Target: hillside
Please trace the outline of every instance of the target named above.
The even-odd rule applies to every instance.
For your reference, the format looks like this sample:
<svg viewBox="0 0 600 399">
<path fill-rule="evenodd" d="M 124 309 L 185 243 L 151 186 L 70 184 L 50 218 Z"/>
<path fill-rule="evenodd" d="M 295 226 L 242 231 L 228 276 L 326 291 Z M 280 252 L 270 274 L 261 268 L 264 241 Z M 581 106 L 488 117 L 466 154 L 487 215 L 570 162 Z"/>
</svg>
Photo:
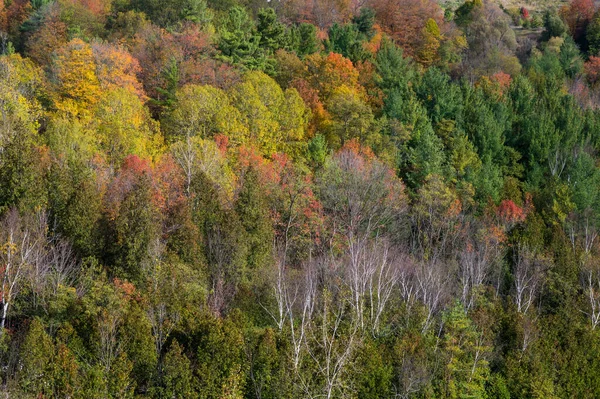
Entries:
<svg viewBox="0 0 600 399">
<path fill-rule="evenodd" d="M 434 0 L 2 0 L 0 8 L 0 396 L 13 399 L 456 399 L 599 398 L 600 394 L 600 12 L 593 0 L 573 0 L 557 8 L 547 3 L 504 3 L 468 0 L 444 9 Z"/>
</svg>

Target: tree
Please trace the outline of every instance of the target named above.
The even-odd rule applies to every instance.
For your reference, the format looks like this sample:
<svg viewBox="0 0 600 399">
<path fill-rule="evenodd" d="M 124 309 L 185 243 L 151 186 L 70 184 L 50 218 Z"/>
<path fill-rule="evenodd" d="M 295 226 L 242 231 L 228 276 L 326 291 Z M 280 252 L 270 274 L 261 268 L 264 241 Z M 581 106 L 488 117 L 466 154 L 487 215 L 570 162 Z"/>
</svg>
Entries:
<svg viewBox="0 0 600 399">
<path fill-rule="evenodd" d="M 517 311 L 521 313 L 527 313 L 533 304 L 541 288 L 543 276 L 544 263 L 540 256 L 536 254 L 526 247 L 520 247 L 515 250 L 514 271 L 513 273 L 514 277 L 515 302 L 517 307 Z"/>
<path fill-rule="evenodd" d="M 241 398 L 244 386 L 243 375 L 243 336 L 232 321 L 227 319 L 221 320 L 208 316 L 201 324 L 199 330 L 199 344 L 197 350 L 197 356 L 198 362 L 196 370 L 196 375 L 201 399 L 215 399 L 224 397 Z"/>
<path fill-rule="evenodd" d="M 58 3 L 51 3 L 39 8 L 28 20 L 24 22 L 21 28 L 24 32 L 25 49 L 28 56 L 41 65 L 50 65 L 52 62 L 52 55 L 57 50 L 67 44 L 68 40 L 68 27 L 60 17 L 60 8 Z"/>
<path fill-rule="evenodd" d="M 1 234 L 2 251 L 0 251 L 0 257 L 3 266 L 0 270 L 1 288 L 0 296 L 2 305 L 0 323 L 0 334 L 4 334 L 10 311 L 15 299 L 22 287 L 27 270 L 40 260 L 41 251 L 44 244 L 47 225 L 44 214 L 40 214 L 36 217 L 22 217 L 15 208 L 3 214 Z"/>
<path fill-rule="evenodd" d="M 467 77 L 472 80 L 476 77 L 483 75 L 491 75 L 497 72 L 502 71 L 512 76 L 518 74 L 521 68 L 518 60 L 514 55 L 517 45 L 515 34 L 509 25 L 510 19 L 498 6 L 486 2 L 483 6 L 475 7 L 471 12 L 471 22 L 464 28 L 468 46 L 462 61 L 463 70 Z"/>
<path fill-rule="evenodd" d="M 325 51 L 342 54 L 344 57 L 348 58 L 354 62 L 363 61 L 369 58 L 370 54 L 365 50 L 364 46 L 366 38 L 364 34 L 359 31 L 358 27 L 354 24 L 339 25 L 336 23 L 328 30 L 328 38 L 325 42 Z"/>
<path fill-rule="evenodd" d="M 430 66 L 438 61 L 438 52 L 440 45 L 441 34 L 438 26 L 435 20 L 431 18 L 429 18 L 426 23 L 422 33 L 422 42 L 417 53 L 417 58 L 419 62 L 426 66 Z"/>
<path fill-rule="evenodd" d="M 272 55 L 278 50 L 287 47 L 287 33 L 285 25 L 277 21 L 277 16 L 274 9 L 270 8 L 264 8 L 259 11 L 257 17 L 257 23 L 256 25 L 257 33 L 260 37 L 259 45 L 263 49 L 270 55 Z"/>
<path fill-rule="evenodd" d="M 176 340 L 174 340 L 165 358 L 163 367 L 164 395 L 169 398 L 180 399 L 190 398 L 192 399 L 199 396 L 193 389 L 193 376 L 191 363 L 187 357 L 183 352 L 183 349 Z"/>
<path fill-rule="evenodd" d="M 294 49 L 297 55 L 302 58 L 315 53 L 319 50 L 320 44 L 317 38 L 317 29 L 314 24 L 306 23 L 302 23 L 292 28 L 291 32 Z"/>
<path fill-rule="evenodd" d="M 581 45 L 582 43 L 586 49 L 587 45 L 585 42 L 585 36 L 588 25 L 592 19 L 595 11 L 595 7 L 593 1 L 587 0 L 572 0 L 568 6 L 564 6 L 560 11 L 561 15 L 566 23 L 574 40 Z"/>
<path fill-rule="evenodd" d="M 215 314 L 219 315 L 227 309 L 232 299 L 237 292 L 240 282 L 246 278 L 247 247 L 240 220 L 235 212 L 224 205 L 223 196 L 217 185 L 203 173 L 197 173 L 192 180 L 191 190 L 193 201 L 192 207 L 194 221 L 202 234 L 203 242 L 203 250 L 207 265 L 209 290 L 208 303 L 210 310 Z"/>
<path fill-rule="evenodd" d="M 595 85 L 598 81 L 600 77 L 600 57 L 591 56 L 588 61 L 584 64 L 584 68 L 586 76 L 591 85 Z"/>
<path fill-rule="evenodd" d="M 342 85 L 332 93 L 326 105 L 332 119 L 329 126 L 329 144 L 334 148 L 343 147 L 345 143 L 352 139 L 357 139 L 362 142 L 365 142 L 373 127 L 374 123 L 374 117 L 370 108 L 361 98 L 360 94 L 344 85 Z"/>
<path fill-rule="evenodd" d="M 412 56 L 417 52 L 418 44 L 422 37 L 421 32 L 430 17 L 440 26 L 444 23 L 443 18 L 443 14 L 437 3 L 428 0 L 424 1 L 398 0 L 373 0 L 368 3 L 376 14 L 376 18 L 384 31 L 389 34 L 398 45 L 403 48 L 405 54 Z"/>
<path fill-rule="evenodd" d="M 141 84 L 138 80 L 137 75 L 141 73 L 142 69 L 138 61 L 134 58 L 124 48 L 113 45 L 105 44 L 96 41 L 92 45 L 92 49 L 96 66 L 96 74 L 103 92 L 122 88 L 138 96 L 142 102 L 146 100 L 145 93 Z"/>
<path fill-rule="evenodd" d="M 326 101 L 335 89 L 343 85 L 360 90 L 358 80 L 359 76 L 358 72 L 350 60 L 339 54 L 333 53 L 329 53 L 326 57 L 319 54 L 312 55 L 306 58 L 308 70 L 308 81 L 314 88 L 318 90 L 320 99 Z"/>
<path fill-rule="evenodd" d="M 19 376 L 19 384 L 24 391 L 36 396 L 48 395 L 52 395 L 52 376 L 53 360 L 55 357 L 55 348 L 51 338 L 46 332 L 42 323 L 37 319 L 33 319 L 21 348 L 21 355 L 23 363 L 23 368 Z"/>
<path fill-rule="evenodd" d="M 57 110 L 73 116 L 77 116 L 85 118 L 90 115 L 90 110 L 97 102 L 100 97 L 101 91 L 100 83 L 96 74 L 96 67 L 91 46 L 78 39 L 74 39 L 60 49 L 52 65 L 53 94 L 52 99 Z"/>
<path fill-rule="evenodd" d="M 247 127 L 243 125 L 242 116 L 239 112 L 230 102 L 229 96 L 224 91 L 212 86 L 186 85 L 176 93 L 176 103 L 171 112 L 165 116 L 163 124 L 165 131 L 171 140 L 182 137 L 186 139 L 194 137 L 211 138 L 218 134 L 223 134 L 234 140 L 243 140 Z"/>
<path fill-rule="evenodd" d="M 218 47 L 222 55 L 223 60 L 252 70 L 265 68 L 266 64 L 265 55 L 260 46 L 261 36 L 256 30 L 255 23 L 243 7 L 231 7 L 221 22 L 218 29 L 219 36 Z"/>
<path fill-rule="evenodd" d="M 543 39 L 546 41 L 553 37 L 563 37 L 567 31 L 567 27 L 561 18 L 554 12 L 550 10 L 546 10 L 543 17 L 544 19 L 544 29 Z"/>
<path fill-rule="evenodd" d="M 299 147 L 304 139 L 308 121 L 308 112 L 296 90 L 291 88 L 284 92 L 274 80 L 261 72 L 250 72 L 245 75 L 244 81 L 232 88 L 230 95 L 233 103 L 242 116 L 242 120 L 247 127 L 247 137 L 232 137 L 233 141 L 237 143 L 256 146 L 264 155 L 270 155 L 278 151 L 288 151 L 296 156 L 299 152 Z"/>
<path fill-rule="evenodd" d="M 96 138 L 99 147 L 106 155 L 108 163 L 113 166 L 118 165 L 129 155 L 135 154 L 142 157 L 152 157 L 160 144 L 160 138 L 156 132 L 158 130 L 147 109 L 137 96 L 126 89 L 121 88 L 111 90 L 101 97 L 93 111 L 93 126 L 96 133 Z"/>
<path fill-rule="evenodd" d="M 161 27 L 170 28 L 176 27 L 185 21 L 190 21 L 195 23 L 204 24 L 210 23 L 213 17 L 211 10 L 207 6 L 206 0 L 170 0 L 166 1 L 148 0 L 133 0 L 128 6 L 132 9 L 143 12 L 147 15 L 149 19 Z"/>
<path fill-rule="evenodd" d="M 265 197 L 260 182 L 258 173 L 254 168 L 250 167 L 243 175 L 243 181 L 235 205 L 235 209 L 245 233 L 245 238 L 248 248 L 248 258 L 247 265 L 257 276 L 260 275 L 262 270 L 272 263 L 272 253 L 273 231 Z"/>
<path fill-rule="evenodd" d="M 158 247 L 157 236 L 160 232 L 160 217 L 157 211 L 151 170 L 147 161 L 143 161 L 136 156 L 132 155 L 125 158 L 122 166 L 118 174 L 108 189 L 106 212 L 107 223 L 105 256 L 107 261 L 114 266 L 114 272 L 118 277 L 126 278 L 139 284 L 144 280 L 149 270 L 150 263 L 153 258 L 153 253 Z"/>
<path fill-rule="evenodd" d="M 443 345 L 447 358 L 443 373 L 443 385 L 438 388 L 441 394 L 447 397 L 453 398 L 484 395 L 486 382 L 489 375 L 489 368 L 486 356 L 490 349 L 483 340 L 483 334 L 476 330 L 460 305 L 456 304 L 445 316 Z"/>
<path fill-rule="evenodd" d="M 588 43 L 589 47 L 589 56 L 595 56 L 599 55 L 600 51 L 600 14 L 597 10 L 587 28 L 586 35 L 586 39 Z"/>
</svg>

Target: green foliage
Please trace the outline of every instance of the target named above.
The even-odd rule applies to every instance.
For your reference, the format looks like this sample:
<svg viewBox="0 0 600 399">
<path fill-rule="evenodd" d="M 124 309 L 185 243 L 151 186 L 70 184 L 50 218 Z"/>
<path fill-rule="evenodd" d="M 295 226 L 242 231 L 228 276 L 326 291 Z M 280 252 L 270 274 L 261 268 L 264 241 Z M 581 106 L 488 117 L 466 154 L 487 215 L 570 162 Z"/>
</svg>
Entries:
<svg viewBox="0 0 600 399">
<path fill-rule="evenodd" d="M 543 17 L 544 25 L 544 30 L 543 39 L 548 40 L 553 37 L 563 37 L 567 32 L 567 27 L 561 18 L 554 12 L 550 10 L 546 10 Z"/>
<path fill-rule="evenodd" d="M 199 397 L 203 399 L 216 399 L 224 396 L 232 398 L 241 398 L 244 392 L 243 367 L 243 336 L 232 321 L 215 319 L 208 315 L 199 327 L 198 334 L 198 339 L 196 379 L 198 379 Z"/>
<path fill-rule="evenodd" d="M 360 31 L 358 26 L 354 24 L 339 25 L 336 23 L 328 30 L 328 38 L 325 42 L 325 50 L 328 52 L 333 52 L 341 54 L 345 57 L 355 62 L 363 61 L 369 58 L 370 54 L 364 49 L 363 42 L 366 39 L 365 34 Z"/>
<path fill-rule="evenodd" d="M 261 37 L 256 28 L 256 24 L 244 8 L 240 7 L 232 7 L 218 24 L 218 47 L 222 55 L 222 59 L 233 64 L 238 64 L 247 69 L 263 69 L 267 66 L 264 52 L 260 47 Z"/>
<path fill-rule="evenodd" d="M 170 0 L 166 1 L 150 0 L 132 0 L 129 5 L 133 10 L 144 12 L 150 20 L 160 26 L 168 28 L 173 28 L 188 21 L 196 23 L 205 24 L 210 23 L 213 17 L 212 12 L 207 6 L 206 0 Z"/>
<path fill-rule="evenodd" d="M 34 318 L 22 345 L 21 354 L 23 364 L 23 368 L 19 376 L 19 384 L 23 390 L 35 396 L 51 394 L 51 389 L 46 382 L 49 376 L 51 375 L 54 355 L 54 345 L 51 339 L 46 332 L 42 323 L 38 320 Z"/>
<path fill-rule="evenodd" d="M 316 53 L 319 49 L 320 45 L 317 36 L 317 28 L 313 24 L 307 23 L 302 23 L 293 28 L 291 32 L 291 39 L 293 43 L 293 47 L 297 55 L 301 57 Z"/>
<path fill-rule="evenodd" d="M 197 398 L 198 394 L 194 390 L 192 369 L 190 361 L 183 352 L 182 348 L 175 339 L 165 357 L 163 367 L 164 393 L 164 397 L 178 399 Z"/>
<path fill-rule="evenodd" d="M 286 27 L 277 20 L 277 16 L 275 12 L 272 8 L 266 8 L 260 10 L 257 16 L 257 32 L 260 37 L 260 47 L 266 51 L 271 56 L 276 50 L 286 47 L 287 37 Z"/>
<path fill-rule="evenodd" d="M 586 37 L 589 47 L 589 55 L 594 56 L 598 55 L 600 51 L 600 15 L 597 11 L 593 18 L 590 22 L 587 28 Z"/>
<path fill-rule="evenodd" d="M 258 174 L 254 169 L 251 168 L 244 173 L 244 180 L 235 205 L 235 208 L 245 232 L 245 242 L 248 248 L 248 257 L 247 264 L 250 269 L 256 273 L 258 277 L 267 266 L 271 263 L 273 234 L 272 225 L 269 216 L 266 200 L 262 191 Z"/>
<path fill-rule="evenodd" d="M 18 1 L 0 2 L 0 323 L 1 393 L 10 398 L 344 398 L 596 398 L 600 391 L 599 305 L 600 123 L 597 76 L 600 18 L 589 0 L 577 0 L 557 13 L 538 4 L 528 21 L 525 10 L 506 10 L 478 0 L 443 5 L 446 19 L 436 2 L 370 1 L 359 7 L 349 1 L 176 0 Z M 513 21 L 535 29 L 544 10 L 544 32 L 515 31 Z M 581 30 L 589 19 L 586 50 Z M 578 40 L 567 35 L 566 21 Z"/>
<path fill-rule="evenodd" d="M 450 398 L 484 397 L 486 381 L 489 377 L 489 367 L 486 358 L 489 348 L 482 341 L 481 333 L 476 330 L 460 305 L 456 303 L 445 316 L 443 346 L 447 356 L 443 373 L 444 384 L 438 388 L 443 396 Z"/>
</svg>

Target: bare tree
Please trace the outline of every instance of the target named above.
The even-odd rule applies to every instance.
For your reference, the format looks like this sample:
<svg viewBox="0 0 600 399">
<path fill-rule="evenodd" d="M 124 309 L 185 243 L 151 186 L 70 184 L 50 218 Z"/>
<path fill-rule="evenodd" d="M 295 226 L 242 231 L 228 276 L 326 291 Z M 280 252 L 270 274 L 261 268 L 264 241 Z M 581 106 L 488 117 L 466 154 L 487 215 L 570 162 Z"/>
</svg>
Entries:
<svg viewBox="0 0 600 399">
<path fill-rule="evenodd" d="M 294 370 L 298 370 L 305 345 L 306 336 L 315 310 L 315 306 L 317 289 L 317 277 L 314 262 L 309 262 L 306 268 L 304 278 L 304 283 L 300 293 L 300 284 L 296 284 L 296 288 L 292 290 L 285 286 L 284 291 L 284 296 L 290 331 L 290 337 L 292 345 L 292 362 Z M 299 306 L 295 305 L 300 298 Z"/>
<path fill-rule="evenodd" d="M 417 278 L 417 265 L 411 257 L 404 256 L 399 265 L 398 281 L 399 293 L 404 302 L 407 323 L 409 321 L 412 308 L 419 294 L 419 284 Z"/>
<path fill-rule="evenodd" d="M 543 281 L 543 277 L 544 261 L 540 256 L 525 246 L 520 245 L 515 249 L 514 258 L 514 270 L 513 275 L 514 279 L 515 301 L 518 313 L 527 313 L 541 288 Z"/>
<path fill-rule="evenodd" d="M 589 309 L 583 313 L 586 313 L 590 319 L 592 329 L 595 329 L 600 323 L 600 271 L 598 267 L 590 262 L 583 261 L 582 284 L 587 293 L 587 297 L 589 302 Z"/>
<path fill-rule="evenodd" d="M 476 297 L 477 289 L 487 281 L 493 267 L 498 265 L 502 255 L 502 249 L 499 241 L 489 234 L 484 230 L 480 231 L 473 231 L 466 240 L 465 246 L 461 251 L 458 257 L 459 273 L 459 281 L 461 285 L 461 298 L 463 305 L 467 311 L 473 306 Z"/>
<path fill-rule="evenodd" d="M 406 263 L 409 263 L 408 257 L 401 253 L 391 250 L 389 243 L 385 242 L 379 247 L 373 248 L 373 252 L 376 254 L 375 271 L 369 281 L 369 287 L 370 317 L 372 333 L 374 334 L 379 331 L 382 316 L 387 308 L 388 304 L 396 289 L 406 268 L 402 266 Z"/>
<path fill-rule="evenodd" d="M 97 316 L 97 324 L 100 341 L 99 344 L 99 359 L 104 368 L 105 373 L 108 374 L 111 369 L 114 362 L 121 352 L 121 346 L 122 342 L 119 339 L 118 331 L 122 321 L 122 315 L 120 311 L 116 309 L 105 308 L 100 310 Z"/>
<path fill-rule="evenodd" d="M 416 278 L 418 285 L 418 296 L 425 307 L 427 312 L 425 319 L 422 326 L 422 333 L 426 332 L 431 326 L 435 316 L 442 308 L 449 294 L 449 284 L 450 276 L 447 269 L 445 270 L 444 265 L 438 262 L 426 263 L 428 262 L 419 262 L 417 267 Z"/>
<path fill-rule="evenodd" d="M 177 280 L 173 275 L 173 269 L 172 265 L 166 264 L 163 259 L 166 245 L 157 238 L 152 246 L 153 252 L 151 257 L 152 261 L 148 267 L 149 271 L 148 276 L 148 285 L 149 299 L 147 309 L 147 313 L 152 329 L 157 357 L 160 358 L 165 344 L 170 335 L 179 322 L 181 315 L 181 310 L 178 293 L 182 288 L 177 284 Z"/>
<path fill-rule="evenodd" d="M 185 139 L 174 144 L 171 149 L 174 159 L 184 172 L 186 180 L 186 192 L 189 197 L 190 194 L 190 190 L 192 179 L 194 175 L 197 163 L 198 153 L 193 139 L 195 138 L 186 133 Z"/>
<path fill-rule="evenodd" d="M 401 263 L 408 259 L 396 249 L 392 248 L 388 240 L 378 237 L 371 239 L 364 237 L 362 239 L 349 242 L 347 254 L 341 263 L 341 268 L 345 274 L 345 281 L 350 291 L 352 298 L 352 306 L 361 329 L 365 329 L 367 322 L 373 334 L 377 333 L 381 322 L 381 318 L 400 281 L 402 270 Z"/>
<path fill-rule="evenodd" d="M 2 283 L 0 298 L 2 302 L 2 313 L 0 321 L 0 335 L 4 331 L 10 308 L 21 287 L 22 280 L 28 269 L 39 260 L 35 258 L 40 255 L 40 247 L 43 246 L 46 227 L 44 218 L 23 218 L 16 209 L 11 209 L 0 222 L 0 276 Z"/>
<path fill-rule="evenodd" d="M 348 364 L 359 342 L 360 325 L 355 318 L 347 314 L 347 300 L 341 292 L 334 292 L 325 287 L 318 294 L 318 306 L 315 307 L 316 311 L 307 331 L 307 337 L 305 341 L 306 352 L 310 358 L 310 370 L 316 370 L 320 378 L 315 381 L 301 378 L 301 382 L 307 397 L 321 397 L 329 399 L 335 397 L 344 396 L 343 374 L 346 372 Z"/>
</svg>

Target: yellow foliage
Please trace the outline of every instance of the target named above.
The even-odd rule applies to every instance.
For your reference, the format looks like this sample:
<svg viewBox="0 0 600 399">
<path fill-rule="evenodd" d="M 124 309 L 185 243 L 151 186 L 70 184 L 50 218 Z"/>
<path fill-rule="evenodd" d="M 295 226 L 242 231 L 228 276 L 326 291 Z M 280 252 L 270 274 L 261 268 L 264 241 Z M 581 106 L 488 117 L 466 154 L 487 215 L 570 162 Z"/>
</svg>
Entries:
<svg viewBox="0 0 600 399">
<path fill-rule="evenodd" d="M 163 143 L 156 124 L 150 117 L 148 110 L 136 95 L 125 89 L 116 89 L 105 94 L 94 109 L 92 127 L 95 132 L 98 145 L 106 154 L 108 162 L 114 165 L 120 163 L 125 156 L 132 154 L 138 155 L 142 158 L 153 158 L 159 153 Z"/>
<path fill-rule="evenodd" d="M 99 100 L 102 92 L 96 72 L 96 67 L 91 46 L 80 39 L 74 39 L 59 51 L 52 67 L 52 75 L 54 82 L 52 97 L 55 108 L 69 116 L 85 118 L 90 116 L 90 111 Z"/>
</svg>

